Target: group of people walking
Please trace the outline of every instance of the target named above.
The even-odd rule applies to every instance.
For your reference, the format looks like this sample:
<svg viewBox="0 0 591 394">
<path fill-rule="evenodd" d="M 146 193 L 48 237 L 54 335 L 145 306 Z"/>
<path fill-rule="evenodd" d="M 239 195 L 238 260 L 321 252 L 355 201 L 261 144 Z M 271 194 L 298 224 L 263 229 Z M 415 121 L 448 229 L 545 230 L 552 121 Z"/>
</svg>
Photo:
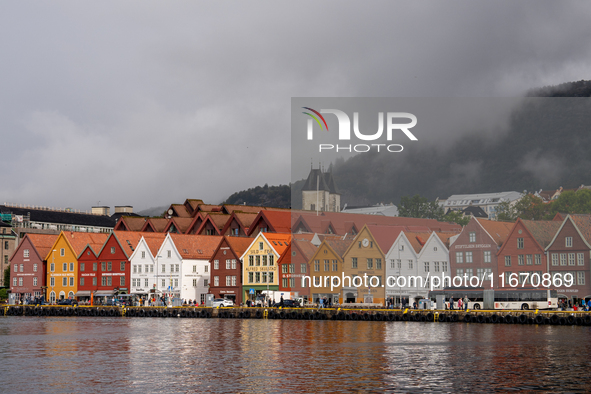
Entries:
<svg viewBox="0 0 591 394">
<path fill-rule="evenodd" d="M 454 300 L 453 295 L 450 299 L 449 304 L 449 309 L 452 310 L 456 310 L 454 309 L 461 310 L 466 310 L 468 309 L 468 305 L 470 301 L 467 295 L 463 298 L 459 298 L 457 302 L 457 308 L 455 308 L 454 304 Z"/>
</svg>

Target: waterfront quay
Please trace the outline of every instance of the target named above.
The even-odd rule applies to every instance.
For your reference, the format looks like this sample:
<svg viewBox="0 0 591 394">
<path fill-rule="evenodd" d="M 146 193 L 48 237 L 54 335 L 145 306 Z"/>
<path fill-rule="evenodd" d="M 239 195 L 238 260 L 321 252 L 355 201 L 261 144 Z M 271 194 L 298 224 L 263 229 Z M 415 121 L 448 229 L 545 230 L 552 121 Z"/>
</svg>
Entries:
<svg viewBox="0 0 591 394">
<path fill-rule="evenodd" d="M 67 306 L 40 306 L 27 305 L 23 306 L 7 306 L 0 308 L 0 316 L 77 316 L 137 318 L 155 317 L 166 318 L 213 318 L 321 320 L 378 321 L 390 321 L 451 323 L 512 324 L 591 325 L 591 312 L 539 310 L 532 311 L 516 310 L 439 310 L 336 308 L 282 308 L 234 307 L 222 308 L 200 307 L 151 307 Z"/>
</svg>

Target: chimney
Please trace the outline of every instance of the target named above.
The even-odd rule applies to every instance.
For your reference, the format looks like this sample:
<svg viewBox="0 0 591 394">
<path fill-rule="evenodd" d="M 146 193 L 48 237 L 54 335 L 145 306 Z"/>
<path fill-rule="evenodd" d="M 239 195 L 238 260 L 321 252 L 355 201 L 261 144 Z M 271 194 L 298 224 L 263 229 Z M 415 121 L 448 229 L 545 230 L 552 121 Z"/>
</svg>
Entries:
<svg viewBox="0 0 591 394">
<path fill-rule="evenodd" d="M 110 216 L 110 207 L 108 206 L 93 206 L 92 209 L 92 214 L 99 215 L 103 215 Z"/>
<path fill-rule="evenodd" d="M 131 206 L 116 206 L 114 207 L 115 211 L 113 212 L 118 213 L 133 213 L 133 207 Z"/>
</svg>

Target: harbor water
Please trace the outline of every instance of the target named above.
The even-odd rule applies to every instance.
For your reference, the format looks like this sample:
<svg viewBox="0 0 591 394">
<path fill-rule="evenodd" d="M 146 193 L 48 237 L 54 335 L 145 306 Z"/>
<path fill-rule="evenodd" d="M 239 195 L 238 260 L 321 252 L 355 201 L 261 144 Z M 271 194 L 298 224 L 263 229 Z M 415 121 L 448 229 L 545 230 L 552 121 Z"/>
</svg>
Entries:
<svg viewBox="0 0 591 394">
<path fill-rule="evenodd" d="M 587 391 L 587 379 L 591 364 L 591 326 L 526 325 L 360 321 L 326 321 L 223 319 L 158 319 L 91 317 L 28 317 L 12 316 L 0 318 L 0 357 L 2 364 L 0 386 L 5 393 L 71 393 L 117 392 L 134 393 L 202 392 L 213 393 L 244 392 L 302 393 L 307 392 L 474 392 L 520 390 L 563 391 Z"/>
</svg>

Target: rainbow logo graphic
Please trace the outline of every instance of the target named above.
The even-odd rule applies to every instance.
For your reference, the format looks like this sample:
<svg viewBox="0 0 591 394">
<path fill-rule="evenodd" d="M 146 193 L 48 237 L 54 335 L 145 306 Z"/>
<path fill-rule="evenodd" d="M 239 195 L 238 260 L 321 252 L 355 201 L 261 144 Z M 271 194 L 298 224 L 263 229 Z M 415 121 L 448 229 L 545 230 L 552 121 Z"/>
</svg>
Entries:
<svg viewBox="0 0 591 394">
<path fill-rule="evenodd" d="M 312 114 L 308 112 L 302 112 L 302 113 L 307 115 L 314 119 L 319 125 L 321 128 L 322 130 L 323 128 L 322 124 L 318 118 L 318 117 L 321 119 L 325 126 L 327 131 L 328 131 L 328 127 L 326 122 L 323 116 L 317 111 L 311 108 L 307 107 L 301 107 L 308 110 L 314 113 L 315 115 Z"/>
</svg>

